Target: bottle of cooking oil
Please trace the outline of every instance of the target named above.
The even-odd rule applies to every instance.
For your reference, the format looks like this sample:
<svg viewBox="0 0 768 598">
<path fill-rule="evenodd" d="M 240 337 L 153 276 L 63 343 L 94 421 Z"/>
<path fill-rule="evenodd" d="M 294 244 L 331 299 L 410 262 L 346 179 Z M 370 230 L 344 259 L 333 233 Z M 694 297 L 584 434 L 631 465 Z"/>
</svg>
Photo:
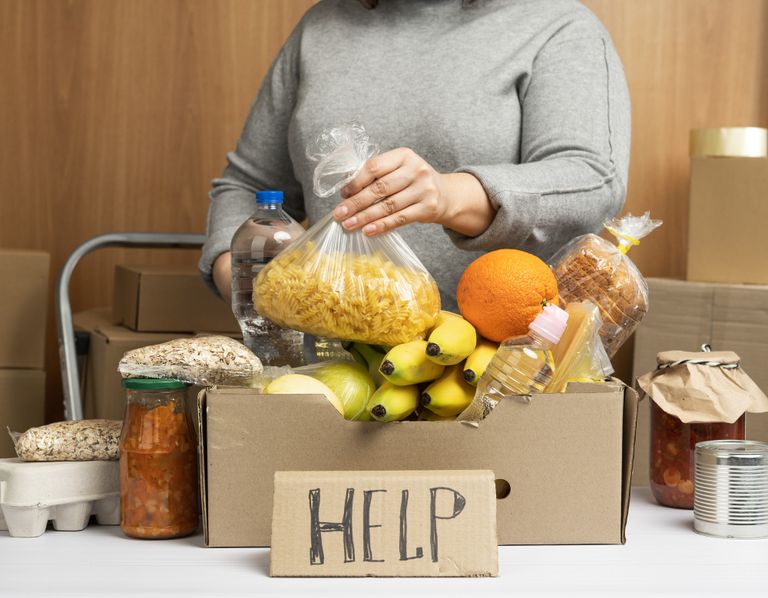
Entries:
<svg viewBox="0 0 768 598">
<path fill-rule="evenodd" d="M 482 419 L 488 415 L 502 397 L 509 395 L 530 395 L 544 390 L 554 374 L 554 363 L 551 350 L 559 341 L 566 327 L 569 313 L 556 306 L 548 304 L 529 326 L 529 334 L 509 338 L 502 342 L 486 370 L 478 382 L 475 397 L 467 409 L 459 416 L 458 420 L 473 421 Z"/>
</svg>

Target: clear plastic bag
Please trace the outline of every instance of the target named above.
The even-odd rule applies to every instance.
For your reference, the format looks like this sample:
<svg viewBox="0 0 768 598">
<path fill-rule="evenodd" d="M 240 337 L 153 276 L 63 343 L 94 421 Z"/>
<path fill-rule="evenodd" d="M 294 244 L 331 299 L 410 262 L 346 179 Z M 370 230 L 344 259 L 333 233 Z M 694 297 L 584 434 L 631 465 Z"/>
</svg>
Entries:
<svg viewBox="0 0 768 598">
<path fill-rule="evenodd" d="M 200 336 L 191 338 L 181 338 L 159 344 L 139 348 L 126 352 L 118 364 L 118 370 L 124 378 L 135 377 L 174 379 L 201 386 L 223 385 L 240 386 L 248 386 L 262 373 L 263 367 L 259 358 L 240 342 L 225 336 Z"/>
<path fill-rule="evenodd" d="M 423 338 L 439 313 L 440 301 L 437 285 L 426 269 L 399 234 L 391 231 L 371 238 L 358 231 L 347 232 L 329 213 L 262 269 L 254 282 L 253 302 L 257 312 L 282 326 L 321 337 L 389 346 Z M 335 194 L 356 175 L 362 164 L 377 151 L 360 125 L 347 125 L 323 133 L 307 153 L 318 161 L 314 174 L 314 191 L 320 198 Z"/>
<path fill-rule="evenodd" d="M 603 380 L 611 375 L 614 371 L 599 335 L 602 324 L 602 319 L 598 308 L 590 301 L 569 304 L 565 309 L 569 316 L 566 330 L 552 352 L 555 365 L 553 377 L 544 392 L 565 392 L 568 382 L 587 382 Z"/>
<path fill-rule="evenodd" d="M 652 220 L 648 212 L 641 216 L 628 215 L 607 222 L 604 227 L 618 239 L 618 246 L 596 235 L 589 234 L 578 237 L 567 244 L 553 257 L 550 263 L 557 279 L 559 295 L 565 304 L 573 302 L 590 301 L 598 307 L 603 320 L 600 336 L 609 359 L 613 356 L 634 331 L 647 311 L 648 301 L 647 283 L 635 265 L 626 255 L 629 248 L 639 244 L 640 240 L 662 224 L 662 220 Z"/>
</svg>

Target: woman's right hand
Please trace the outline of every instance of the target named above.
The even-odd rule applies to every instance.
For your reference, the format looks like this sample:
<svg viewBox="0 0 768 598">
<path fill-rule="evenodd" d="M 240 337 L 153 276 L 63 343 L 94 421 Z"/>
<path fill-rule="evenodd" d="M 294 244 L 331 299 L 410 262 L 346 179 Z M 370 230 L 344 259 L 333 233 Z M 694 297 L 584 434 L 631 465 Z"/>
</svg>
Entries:
<svg viewBox="0 0 768 598">
<path fill-rule="evenodd" d="M 227 303 L 231 303 L 232 283 L 231 256 L 231 252 L 224 252 L 218 256 L 214 263 L 212 271 L 213 282 L 222 297 Z"/>
</svg>

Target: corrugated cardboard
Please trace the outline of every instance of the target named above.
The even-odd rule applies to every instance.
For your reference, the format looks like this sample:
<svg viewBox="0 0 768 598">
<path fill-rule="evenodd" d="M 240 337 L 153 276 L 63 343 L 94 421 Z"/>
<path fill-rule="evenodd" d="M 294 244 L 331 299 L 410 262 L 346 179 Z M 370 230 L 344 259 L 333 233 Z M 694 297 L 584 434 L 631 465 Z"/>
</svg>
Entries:
<svg viewBox="0 0 768 598">
<path fill-rule="evenodd" d="M 764 230 L 768 217 L 768 158 L 700 158 L 691 159 L 690 180 L 689 227 L 687 280 L 729 283 L 749 283 L 768 284 L 768 268 L 765 263 L 768 252 L 768 236 Z"/>
<path fill-rule="evenodd" d="M 0 296 L 0 368 L 25 368 L 42 369 L 44 365 L 44 349 L 47 312 L 48 277 L 50 262 L 49 254 L 41 251 L 0 249 Z"/>
<path fill-rule="evenodd" d="M 629 496 L 636 419 L 637 395 L 616 381 L 596 384 L 572 384 L 565 394 L 535 395 L 530 405 L 513 398 L 503 401 L 487 419 L 475 426 L 453 421 L 379 423 L 345 421 L 323 397 L 307 395 L 260 395 L 249 389 L 207 389 L 198 398 L 201 431 L 201 479 L 205 541 L 208 546 L 267 546 L 270 540 L 274 472 L 278 471 L 488 469 L 511 486 L 510 494 L 497 503 L 498 541 L 502 544 L 566 544 L 623 543 Z"/>
<path fill-rule="evenodd" d="M 496 493 L 493 471 L 447 471 L 387 471 L 279 472 L 275 474 L 270 560 L 270 575 L 298 577 L 425 576 L 461 577 L 494 576 L 498 574 L 498 554 L 496 532 Z"/>
<path fill-rule="evenodd" d="M 44 425 L 45 381 L 45 371 L 28 369 L 0 369 L 0 458 L 12 457 L 16 456 L 12 441 L 6 430 L 6 426 L 16 432 L 25 432 L 28 428 Z"/>
<path fill-rule="evenodd" d="M 656 367 L 656 354 L 662 351 L 673 350 L 698 351 L 704 343 L 710 344 L 713 350 L 732 350 L 739 355 L 744 369 L 764 392 L 768 387 L 768 286 L 716 284 L 648 278 L 650 310 L 635 333 L 635 346 L 633 368 L 633 380 Z M 649 449 L 649 404 L 642 400 L 638 421 L 637 443 L 633 484 L 648 485 Z M 768 414 L 747 414 L 747 438 L 768 441 Z"/>
<path fill-rule="evenodd" d="M 121 385 L 121 377 L 117 370 L 118 363 L 125 352 L 133 349 L 174 339 L 186 335 L 175 333 L 148 333 L 136 332 L 111 323 L 110 311 L 107 307 L 78 313 L 73 316 L 75 328 L 90 333 L 89 351 L 86 363 L 85 384 L 82 394 L 84 403 L 85 418 L 100 418 L 121 420 L 124 414 L 125 402 L 125 392 Z"/>
<path fill-rule="evenodd" d="M 204 284 L 198 271 L 194 268 L 159 266 L 117 266 L 115 270 L 113 313 L 113 323 L 141 332 L 192 332 L 201 330 L 238 333 L 240 329 L 229 305 L 215 296 Z"/>
</svg>

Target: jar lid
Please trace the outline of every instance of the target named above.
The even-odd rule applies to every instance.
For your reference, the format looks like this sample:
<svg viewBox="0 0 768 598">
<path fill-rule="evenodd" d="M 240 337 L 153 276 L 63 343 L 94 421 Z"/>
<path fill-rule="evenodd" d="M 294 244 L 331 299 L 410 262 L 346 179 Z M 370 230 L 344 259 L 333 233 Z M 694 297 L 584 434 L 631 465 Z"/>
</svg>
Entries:
<svg viewBox="0 0 768 598">
<path fill-rule="evenodd" d="M 167 390 L 182 389 L 191 386 L 191 384 L 177 380 L 171 379 L 137 378 L 128 378 L 122 380 L 122 386 L 127 389 L 134 390 Z"/>
</svg>

